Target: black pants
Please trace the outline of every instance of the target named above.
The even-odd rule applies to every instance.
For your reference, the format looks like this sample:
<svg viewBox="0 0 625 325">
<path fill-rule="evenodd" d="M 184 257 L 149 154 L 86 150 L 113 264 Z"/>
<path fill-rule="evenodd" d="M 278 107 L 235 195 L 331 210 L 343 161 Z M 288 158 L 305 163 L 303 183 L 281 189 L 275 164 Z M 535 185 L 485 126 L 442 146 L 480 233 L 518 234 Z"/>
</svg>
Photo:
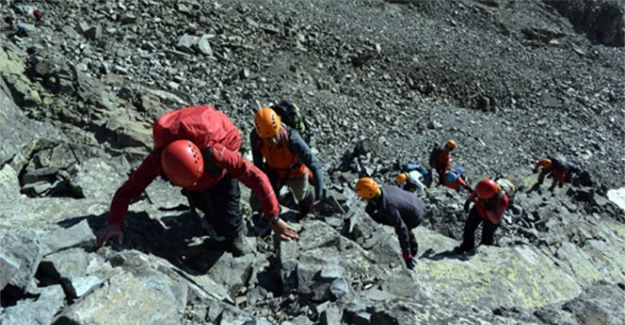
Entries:
<svg viewBox="0 0 625 325">
<path fill-rule="evenodd" d="M 474 248 L 475 244 L 475 232 L 480 223 L 482 223 L 482 237 L 481 244 L 486 245 L 494 245 L 494 234 L 499 224 L 494 224 L 490 221 L 482 219 L 478 213 L 475 204 L 470 212 L 464 228 L 463 241 L 461 247 L 463 251 L 468 251 Z"/>
<path fill-rule="evenodd" d="M 244 227 L 242 213 L 240 207 L 240 193 L 239 182 L 228 173 L 223 177 L 214 188 L 202 191 L 185 191 L 191 207 L 202 211 L 207 221 L 213 228 L 218 235 L 224 236 L 228 240 L 232 239 L 243 232 Z"/>
<path fill-rule="evenodd" d="M 417 257 L 418 251 L 419 246 L 415 236 L 414 235 L 412 231 L 415 228 L 411 228 L 409 234 L 410 250 L 412 256 Z"/>
</svg>

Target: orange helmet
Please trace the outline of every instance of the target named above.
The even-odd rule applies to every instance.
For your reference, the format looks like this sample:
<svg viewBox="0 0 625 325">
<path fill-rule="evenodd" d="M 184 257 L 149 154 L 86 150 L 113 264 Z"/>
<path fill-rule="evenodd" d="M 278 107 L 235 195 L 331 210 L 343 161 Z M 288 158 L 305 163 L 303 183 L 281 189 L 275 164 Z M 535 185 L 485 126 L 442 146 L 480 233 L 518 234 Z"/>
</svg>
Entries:
<svg viewBox="0 0 625 325">
<path fill-rule="evenodd" d="M 363 177 L 358 180 L 355 186 L 355 190 L 360 197 L 367 199 L 371 199 L 377 196 L 380 190 L 379 185 L 371 178 L 367 177 Z"/>
<path fill-rule="evenodd" d="M 396 182 L 399 184 L 403 184 L 407 181 L 408 177 L 407 173 L 399 173 L 396 178 Z"/>
<path fill-rule="evenodd" d="M 477 195 L 479 199 L 485 200 L 493 198 L 497 194 L 499 190 L 499 186 L 493 180 L 489 179 L 483 179 L 476 185 L 475 190 Z"/>
<path fill-rule="evenodd" d="M 254 121 L 256 129 L 257 134 L 262 138 L 270 138 L 276 135 L 280 131 L 281 123 L 281 119 L 279 115 L 271 108 L 266 107 L 261 109 L 256 113 Z"/>
<path fill-rule="evenodd" d="M 203 173 L 204 165 L 202 154 L 197 146 L 189 140 L 177 140 L 166 146 L 161 155 L 161 162 L 165 173 L 170 180 L 176 185 L 182 187 L 191 186 L 200 179 Z"/>
<path fill-rule="evenodd" d="M 543 165 L 545 169 L 550 169 L 552 166 L 552 162 L 551 160 L 546 158 L 547 159 L 543 159 Z"/>
<path fill-rule="evenodd" d="M 455 149 L 457 145 L 455 141 L 453 140 L 448 140 L 446 143 L 446 149 L 447 147 L 450 151 L 451 150 Z"/>
</svg>

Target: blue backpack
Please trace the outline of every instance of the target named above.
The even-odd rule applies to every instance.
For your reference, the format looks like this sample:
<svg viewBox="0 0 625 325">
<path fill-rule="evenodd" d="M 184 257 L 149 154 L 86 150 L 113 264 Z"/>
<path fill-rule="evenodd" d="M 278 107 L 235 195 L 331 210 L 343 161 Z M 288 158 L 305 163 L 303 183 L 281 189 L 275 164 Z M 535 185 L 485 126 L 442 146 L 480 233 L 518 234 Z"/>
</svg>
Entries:
<svg viewBox="0 0 625 325">
<path fill-rule="evenodd" d="M 467 179 L 465 170 L 461 167 L 455 167 L 451 169 L 451 172 L 455 173 L 460 177 L 466 181 Z"/>
</svg>

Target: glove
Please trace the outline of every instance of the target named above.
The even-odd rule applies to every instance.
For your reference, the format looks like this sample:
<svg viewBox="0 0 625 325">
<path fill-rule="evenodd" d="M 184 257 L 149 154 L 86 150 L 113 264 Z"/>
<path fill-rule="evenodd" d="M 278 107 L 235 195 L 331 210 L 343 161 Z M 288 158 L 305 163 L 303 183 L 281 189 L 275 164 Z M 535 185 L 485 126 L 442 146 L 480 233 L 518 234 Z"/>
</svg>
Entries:
<svg viewBox="0 0 625 325">
<path fill-rule="evenodd" d="M 532 171 L 535 175 L 538 171 L 537 169 L 533 169 Z"/>
<path fill-rule="evenodd" d="M 465 214 L 468 214 L 470 209 L 470 202 L 466 202 L 464 205 L 463 209 Z"/>
<path fill-rule="evenodd" d="M 416 265 L 416 260 L 411 256 L 413 255 L 409 254 L 405 256 L 404 255 L 404 260 L 408 269 L 413 270 Z"/>
</svg>

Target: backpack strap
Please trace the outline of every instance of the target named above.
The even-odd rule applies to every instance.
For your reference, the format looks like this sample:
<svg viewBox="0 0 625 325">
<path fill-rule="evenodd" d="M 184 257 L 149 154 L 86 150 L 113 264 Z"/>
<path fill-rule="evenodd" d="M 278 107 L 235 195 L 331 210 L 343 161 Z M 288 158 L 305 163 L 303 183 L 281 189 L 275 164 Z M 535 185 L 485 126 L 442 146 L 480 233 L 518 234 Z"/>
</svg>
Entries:
<svg viewBox="0 0 625 325">
<path fill-rule="evenodd" d="M 208 175 L 217 175 L 221 173 L 222 169 L 222 168 L 217 166 L 214 159 L 213 152 L 213 146 L 200 150 L 201 151 L 204 163 L 204 167 L 205 171 Z"/>
<path fill-rule="evenodd" d="M 293 129 L 283 124 L 283 128 L 285 132 L 282 134 L 281 141 L 288 149 L 289 147 L 289 151 L 294 154 L 292 147 L 291 136 L 292 131 L 293 133 Z M 292 170 L 298 168 L 303 164 L 301 160 L 301 158 L 298 162 L 290 166 L 281 181 L 281 185 L 285 185 L 286 181 L 290 176 Z"/>
</svg>

